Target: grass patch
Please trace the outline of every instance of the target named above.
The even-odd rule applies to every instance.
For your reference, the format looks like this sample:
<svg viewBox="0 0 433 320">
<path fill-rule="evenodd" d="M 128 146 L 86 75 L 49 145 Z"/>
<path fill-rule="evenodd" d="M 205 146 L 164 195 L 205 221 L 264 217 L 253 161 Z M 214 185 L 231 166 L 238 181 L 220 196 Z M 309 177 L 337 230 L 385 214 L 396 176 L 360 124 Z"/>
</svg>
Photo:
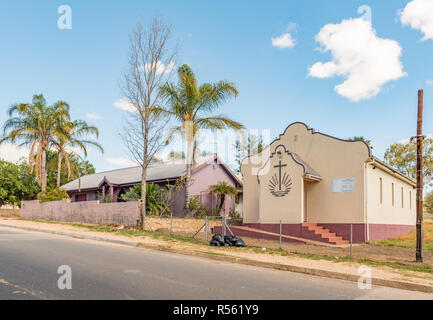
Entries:
<svg viewBox="0 0 433 320">
<path fill-rule="evenodd" d="M 126 236 L 131 237 L 150 237 L 161 240 L 167 241 L 171 241 L 175 240 L 183 242 L 187 242 L 197 244 L 207 244 L 207 242 L 202 241 L 188 237 L 184 236 L 176 235 L 172 235 L 172 236 L 161 233 L 142 230 L 134 229 L 127 228 L 119 230 L 113 230 L 113 227 L 78 223 L 66 222 L 62 222 L 43 220 L 21 219 L 20 220 L 26 221 L 43 223 L 52 224 L 58 224 L 71 226 L 75 227 L 84 228 L 90 231 L 99 232 L 104 232 Z"/>
<path fill-rule="evenodd" d="M 222 252 L 229 251 L 237 252 L 242 251 L 273 255 L 297 257 L 314 260 L 321 260 L 330 261 L 338 263 L 346 262 L 350 262 L 379 267 L 384 266 L 400 270 L 412 271 L 433 274 L 433 268 L 427 264 L 418 264 L 414 265 L 402 264 L 394 262 L 382 262 L 369 259 L 360 259 L 350 258 L 349 256 L 339 257 L 298 252 L 290 252 L 280 249 L 267 248 L 263 251 L 261 247 L 250 246 L 245 248 L 239 247 L 213 247 L 214 250 L 217 250 L 221 252 L 202 250 L 195 250 L 193 251 L 221 256 L 230 256 Z M 51 224 L 58 224 L 84 228 L 90 231 L 99 232 L 105 232 L 132 237 L 150 237 L 169 242 L 176 241 L 190 243 L 200 245 L 207 245 L 207 242 L 180 235 L 168 235 L 160 233 L 133 229 L 127 229 L 115 230 L 111 227 L 76 223 L 48 221 L 46 220 L 39 220 L 19 219 L 26 221 L 37 222 Z M 407 236 L 407 234 L 397 238 L 370 243 L 374 245 L 401 246 L 401 247 L 406 245 L 412 249 L 410 239 L 405 242 L 398 238 Z M 171 245 L 160 245 L 157 247 L 162 249 L 171 247 Z M 433 237 L 433 220 L 429 224 L 432 235 Z M 430 245 L 433 247 L 433 240 Z"/>
<path fill-rule="evenodd" d="M 416 231 L 412 230 L 411 232 L 404 234 L 394 238 L 373 242 L 369 241 L 368 244 L 372 245 L 381 246 L 396 247 L 400 247 L 412 249 L 416 249 Z M 425 219 L 423 225 L 423 247 L 425 251 L 433 252 L 433 219 Z"/>
</svg>

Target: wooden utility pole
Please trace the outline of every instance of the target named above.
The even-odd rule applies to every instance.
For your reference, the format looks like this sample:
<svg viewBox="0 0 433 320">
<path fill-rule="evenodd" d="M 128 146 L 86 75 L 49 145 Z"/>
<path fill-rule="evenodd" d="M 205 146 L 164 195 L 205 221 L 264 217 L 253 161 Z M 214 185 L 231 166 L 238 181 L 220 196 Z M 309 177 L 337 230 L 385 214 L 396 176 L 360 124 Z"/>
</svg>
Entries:
<svg viewBox="0 0 433 320">
<path fill-rule="evenodd" d="M 423 262 L 423 226 L 422 228 L 423 220 L 423 140 L 422 131 L 423 109 L 423 90 L 418 90 L 418 105 L 417 128 L 417 190 L 417 206 L 416 229 L 417 238 L 416 243 L 416 262 Z"/>
</svg>

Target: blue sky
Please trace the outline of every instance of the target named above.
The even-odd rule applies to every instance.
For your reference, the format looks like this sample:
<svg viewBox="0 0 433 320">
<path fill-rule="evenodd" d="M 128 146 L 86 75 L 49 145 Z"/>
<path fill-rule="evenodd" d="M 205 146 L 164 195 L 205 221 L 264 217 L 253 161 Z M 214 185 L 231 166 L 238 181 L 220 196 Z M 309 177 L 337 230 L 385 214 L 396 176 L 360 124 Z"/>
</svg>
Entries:
<svg viewBox="0 0 433 320">
<path fill-rule="evenodd" d="M 125 112 L 112 105 L 122 97 L 119 88 L 119 82 L 127 61 L 129 35 L 138 21 L 148 24 L 155 14 L 160 14 L 173 25 L 173 40 L 180 44 L 178 64 L 189 63 L 201 83 L 225 79 L 235 82 L 239 91 L 239 98 L 222 106 L 221 112 L 241 122 L 249 129 L 271 129 L 271 139 L 283 132 L 291 122 L 302 121 L 319 131 L 342 138 L 361 135 L 373 141 L 375 155 L 382 157 L 385 149 L 391 144 L 416 134 L 417 89 L 423 88 L 425 97 L 424 131 L 427 135 L 433 131 L 433 82 L 433 39 L 429 38 L 429 25 L 422 29 L 401 24 L 399 12 L 411 1 L 350 1 L 346 0 L 268 1 L 82 1 L 18 1 L 0 2 L 0 36 L 2 49 L 0 53 L 0 125 L 6 120 L 6 108 L 13 103 L 30 101 L 33 94 L 42 92 L 50 104 L 60 99 L 70 102 L 73 117 L 83 119 L 100 128 L 100 140 L 106 151 L 104 156 L 92 152 L 88 157 L 99 171 L 119 167 L 128 155 L 118 135 Z M 323 52 L 314 37 L 328 24 L 335 24 L 341 29 L 343 20 L 359 18 L 358 9 L 362 5 L 370 6 L 372 15 L 371 29 L 379 40 L 372 41 L 373 53 L 389 55 L 390 66 L 380 63 L 372 70 L 369 64 L 377 62 L 374 54 L 369 54 L 363 68 L 370 68 L 366 74 L 388 78 L 395 71 L 394 79 L 384 82 L 372 96 L 354 101 L 350 94 L 340 94 L 333 88 L 344 82 L 351 71 L 355 79 L 360 69 L 342 66 L 332 74 L 323 69 L 309 76 L 309 68 L 319 62 L 327 63 L 340 54 L 345 54 L 337 44 L 330 44 L 330 50 Z M 57 28 L 58 8 L 62 5 L 69 5 L 72 10 L 72 30 L 61 30 Z M 283 48 L 272 45 L 272 38 L 276 39 L 287 33 L 296 45 Z M 415 10 L 407 16 L 409 25 L 419 11 Z M 393 45 L 391 49 L 380 39 L 391 39 Z M 98 115 L 99 119 L 89 119 L 88 114 Z M 324 71 L 329 78 L 318 78 Z M 348 39 L 356 46 L 355 36 Z M 401 56 L 395 53 L 401 47 Z"/>
</svg>

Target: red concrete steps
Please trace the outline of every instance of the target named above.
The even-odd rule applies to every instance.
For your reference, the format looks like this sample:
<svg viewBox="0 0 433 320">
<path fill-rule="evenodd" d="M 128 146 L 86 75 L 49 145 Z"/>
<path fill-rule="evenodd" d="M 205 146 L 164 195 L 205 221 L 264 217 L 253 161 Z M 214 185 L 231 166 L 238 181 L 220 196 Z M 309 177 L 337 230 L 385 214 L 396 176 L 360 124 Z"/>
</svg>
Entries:
<svg viewBox="0 0 433 320">
<path fill-rule="evenodd" d="M 301 225 L 305 230 L 307 235 L 310 231 L 313 235 L 321 237 L 317 240 L 319 241 L 328 242 L 326 243 L 334 244 L 338 245 L 349 244 L 349 241 L 345 240 L 340 236 L 336 236 L 338 235 L 336 233 L 332 233 L 329 229 L 324 228 L 323 226 L 319 226 L 315 223 L 302 223 Z"/>
</svg>

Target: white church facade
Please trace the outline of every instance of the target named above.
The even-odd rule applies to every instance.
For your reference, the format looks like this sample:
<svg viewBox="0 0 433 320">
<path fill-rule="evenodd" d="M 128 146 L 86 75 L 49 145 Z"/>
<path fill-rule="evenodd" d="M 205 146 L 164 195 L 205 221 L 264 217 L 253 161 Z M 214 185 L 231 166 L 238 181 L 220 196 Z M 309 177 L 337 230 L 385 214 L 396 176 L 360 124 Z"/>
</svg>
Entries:
<svg viewBox="0 0 433 320">
<path fill-rule="evenodd" d="M 278 233 L 281 220 L 284 235 L 334 243 L 346 243 L 350 234 L 350 224 L 353 228 L 353 242 L 359 243 L 384 239 L 397 236 L 415 228 L 416 216 L 416 182 L 387 165 L 372 155 L 370 147 L 364 142 L 343 140 L 315 131 L 303 123 L 297 122 L 288 126 L 284 133 L 260 153 L 243 160 L 241 168 L 244 180 L 243 193 L 243 217 L 245 226 L 271 233 Z"/>
</svg>

